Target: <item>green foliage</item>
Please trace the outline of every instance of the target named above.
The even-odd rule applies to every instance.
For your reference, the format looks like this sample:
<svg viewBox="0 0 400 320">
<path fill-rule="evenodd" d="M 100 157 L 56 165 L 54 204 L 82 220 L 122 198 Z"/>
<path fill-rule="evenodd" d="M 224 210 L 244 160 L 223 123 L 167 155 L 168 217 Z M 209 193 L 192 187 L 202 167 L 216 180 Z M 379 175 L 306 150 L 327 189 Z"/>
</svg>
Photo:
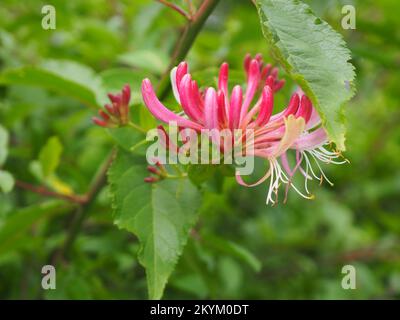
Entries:
<svg viewBox="0 0 400 320">
<path fill-rule="evenodd" d="M 146 269 L 148 288 L 150 299 L 160 299 L 168 279 L 174 268 L 178 258 L 181 254 L 189 236 L 189 232 L 198 218 L 198 210 L 200 203 L 199 192 L 186 179 L 168 180 L 150 185 L 143 182 L 146 174 L 143 159 L 130 156 L 120 152 L 109 171 L 109 182 L 111 186 L 112 203 L 114 210 L 114 221 L 118 226 L 135 234 L 138 238 L 141 244 L 138 255 L 140 262 Z"/>
<path fill-rule="evenodd" d="M 7 84 L 18 84 L 40 86 L 77 99 L 82 102 L 95 108 L 98 103 L 97 98 L 105 97 L 105 92 L 102 87 L 100 78 L 96 76 L 90 68 L 71 61 L 60 61 L 50 60 L 44 62 L 39 66 L 28 66 L 12 69 L 5 70 L 0 77 L 0 83 Z"/>
<path fill-rule="evenodd" d="M 54 173 L 58 166 L 60 161 L 60 157 L 63 149 L 62 145 L 58 137 L 50 137 L 46 144 L 41 150 L 39 154 L 39 162 L 41 166 L 43 175 L 45 177 L 47 177 Z"/>
<path fill-rule="evenodd" d="M 5 162 L 8 155 L 8 151 L 9 135 L 5 128 L 3 128 L 0 124 L 0 169 Z M 12 174 L 6 171 L 2 170 L 0 170 L 0 190 L 5 193 L 6 193 L 10 192 L 13 188 L 15 183 Z"/>
<path fill-rule="evenodd" d="M 143 299 L 149 298 L 193 299 L 398 299 L 400 295 L 400 205 L 398 198 L 400 184 L 399 71 L 400 38 L 398 34 L 400 2 L 396 0 L 353 0 L 357 13 L 357 30 L 343 30 L 340 25 L 343 0 L 305 0 L 315 14 L 300 1 L 263 0 L 258 3 L 268 41 L 263 40 L 257 10 L 250 1 L 225 0 L 220 3 L 200 33 L 186 58 L 194 78 L 204 87 L 217 84 L 218 64 L 226 60 L 230 67 L 229 87 L 247 84 L 242 65 L 245 53 L 262 53 L 266 62 L 281 63 L 288 73 L 279 72 L 288 82 L 276 97 L 274 111 L 279 112 L 285 107 L 298 84 L 311 95 L 339 149 L 343 141 L 341 112 L 347 117 L 346 155 L 351 164 L 323 167 L 335 186 L 308 184 L 317 198 L 309 202 L 289 191 L 287 202 L 270 207 L 265 206 L 266 185 L 246 189 L 236 183 L 231 166 L 181 166 L 178 175 L 189 175 L 184 179 L 166 179 L 153 184 L 142 182 L 149 174 L 144 156 L 147 145 L 144 134 L 129 126 L 107 130 L 93 125 L 91 118 L 107 100 L 107 92 L 117 93 L 126 82 L 132 87 L 131 122 L 147 130 L 158 124 L 142 103 L 140 88 L 142 78 L 149 77 L 156 87 L 169 62 L 176 41 L 185 22 L 182 16 L 150 0 L 120 1 L 97 0 L 77 1 L 53 0 L 57 13 L 57 30 L 41 29 L 41 1 L 2 0 L 0 14 L 0 189 L 10 190 L 14 178 L 19 183 L 6 194 L 0 193 L 0 298 L 7 299 Z M 57 268 L 57 290 L 42 291 L 40 267 L 51 263 Z M 355 265 L 357 272 L 357 290 L 343 290 L 341 268 L 347 264 Z M 346 109 L 339 108 L 352 94 L 353 71 L 341 38 L 333 29 L 341 33 L 352 52 L 352 62 L 357 68 L 357 96 L 349 102 Z M 102 171 L 105 161 L 113 148 L 119 149 L 106 183 Z M 56 259 L 74 233 L 76 223 L 83 215 L 83 220 L 67 253 Z M 170 91 L 162 103 L 180 112 Z M 91 199 L 84 203 L 68 200 L 50 200 L 55 192 L 64 198 Z M 253 175 L 262 176 L 266 171 L 262 162 Z M 168 173 L 175 175 L 175 168 L 167 167 Z M 301 187 L 303 182 L 295 178 L 293 182 Z M 176 1 L 184 8 L 187 1 Z"/>
<path fill-rule="evenodd" d="M 231 241 L 228 241 L 222 238 L 209 234 L 203 236 L 204 241 L 210 246 L 215 248 L 217 250 L 224 253 L 237 258 L 248 264 L 255 272 L 259 272 L 262 266 L 261 262 L 250 252 L 246 248 Z"/>
<path fill-rule="evenodd" d="M 13 189 L 14 185 L 14 179 L 12 175 L 8 172 L 6 171 L 0 170 L 0 188 L 4 193 L 8 193 L 9 192 Z"/>
<path fill-rule="evenodd" d="M 162 74 L 166 69 L 168 67 L 169 59 L 163 52 L 159 51 L 156 52 L 151 50 L 140 50 L 135 52 L 124 54 L 119 57 L 119 61 L 129 66 L 147 70 L 156 74 Z"/>
<path fill-rule="evenodd" d="M 0 166 L 1 166 L 5 163 L 8 153 L 8 149 L 9 135 L 5 128 L 0 125 Z"/>
<path fill-rule="evenodd" d="M 342 105 L 354 95 L 354 86 L 353 82 L 355 77 L 354 67 L 348 62 L 351 58 L 350 52 L 347 48 L 341 35 L 334 31 L 330 25 L 314 15 L 310 7 L 300 1 L 290 0 L 259 0 L 257 4 L 264 35 L 272 48 L 274 56 L 282 64 L 289 75 L 300 85 L 307 95 L 311 98 L 321 117 L 332 141 L 336 143 L 338 150 L 345 150 L 345 131 Z"/>
<path fill-rule="evenodd" d="M 139 104 L 142 100 L 140 92 L 140 88 L 142 80 L 146 77 L 150 77 L 147 73 L 143 71 L 133 70 L 126 68 L 115 68 L 106 70 L 100 73 L 103 85 L 107 92 L 119 92 L 124 85 L 129 84 L 132 89 L 131 100 L 131 104 Z"/>
<path fill-rule="evenodd" d="M 49 201 L 46 202 L 30 206 L 20 210 L 14 213 L 13 216 L 7 219 L 6 223 L 4 223 L 0 229 L 0 255 L 10 248 L 13 244 L 16 241 L 35 223 L 36 223 L 41 219 L 49 219 L 52 215 L 61 214 L 69 210 L 71 210 L 72 206 L 61 201 Z"/>
</svg>

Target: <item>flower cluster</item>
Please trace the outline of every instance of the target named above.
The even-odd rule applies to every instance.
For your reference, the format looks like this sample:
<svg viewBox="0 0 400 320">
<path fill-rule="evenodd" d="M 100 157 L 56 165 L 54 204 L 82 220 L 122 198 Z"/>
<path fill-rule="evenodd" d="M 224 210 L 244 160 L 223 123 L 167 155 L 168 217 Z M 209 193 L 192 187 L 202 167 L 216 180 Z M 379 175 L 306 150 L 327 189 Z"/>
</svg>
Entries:
<svg viewBox="0 0 400 320">
<path fill-rule="evenodd" d="M 274 104 L 274 95 L 284 86 L 284 80 L 278 80 L 278 70 L 263 62 L 261 54 L 252 59 L 248 54 L 244 60 L 244 67 L 248 82 L 244 91 L 240 85 L 235 85 L 230 93 L 228 89 L 229 68 L 227 63 L 222 64 L 219 72 L 217 88 L 209 87 L 201 89 L 188 71 L 188 65 L 184 61 L 171 71 L 171 79 L 172 87 L 175 98 L 182 108 L 183 112 L 178 114 L 171 111 L 160 102 L 156 95 L 150 80 L 146 79 L 142 81 L 142 95 L 145 104 L 154 117 L 166 123 L 175 122 L 181 129 L 188 128 L 199 131 L 203 129 L 233 130 L 237 129 L 254 131 L 254 138 L 246 143 L 252 143 L 251 154 L 246 155 L 262 158 L 269 162 L 269 166 L 265 174 L 257 182 L 249 184 L 244 181 L 240 173 L 236 174 L 237 183 L 249 187 L 258 185 L 270 178 L 266 201 L 268 203 L 277 203 L 279 185 L 286 184 L 286 194 L 290 186 L 305 198 L 312 198 L 307 185 L 308 180 L 329 181 L 318 162 L 341 164 L 347 161 L 338 160 L 340 154 L 329 150 L 325 148 L 330 142 L 325 130 L 321 124 L 321 120 L 311 101 L 300 89 L 293 93 L 289 103 L 283 111 L 273 114 Z M 301 191 L 292 183 L 292 177 L 298 170 L 305 178 L 305 191 Z M 291 167 L 288 158 L 289 152 L 293 153 L 295 164 Z"/>
<path fill-rule="evenodd" d="M 107 94 L 112 104 L 105 104 L 105 110 L 100 109 L 98 113 L 99 113 L 100 118 L 94 117 L 92 119 L 94 123 L 100 126 L 109 128 L 113 128 L 127 125 L 129 122 L 129 104 L 131 95 L 131 91 L 129 85 L 125 85 L 120 93 L 115 95 L 111 94 Z"/>
</svg>

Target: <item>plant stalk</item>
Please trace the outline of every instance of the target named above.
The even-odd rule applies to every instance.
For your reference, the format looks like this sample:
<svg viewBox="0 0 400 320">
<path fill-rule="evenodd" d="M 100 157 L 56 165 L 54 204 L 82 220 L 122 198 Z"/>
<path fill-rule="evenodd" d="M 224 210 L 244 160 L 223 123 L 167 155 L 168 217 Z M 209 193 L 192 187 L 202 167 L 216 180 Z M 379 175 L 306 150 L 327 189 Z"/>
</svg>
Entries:
<svg viewBox="0 0 400 320">
<path fill-rule="evenodd" d="M 168 94 L 170 82 L 169 75 L 170 70 L 185 58 L 206 21 L 220 0 L 204 0 L 197 12 L 194 15 L 191 21 L 188 22 L 176 44 L 169 66 L 165 73 L 163 75 L 160 81 L 157 89 L 159 98 L 162 99 Z"/>
</svg>

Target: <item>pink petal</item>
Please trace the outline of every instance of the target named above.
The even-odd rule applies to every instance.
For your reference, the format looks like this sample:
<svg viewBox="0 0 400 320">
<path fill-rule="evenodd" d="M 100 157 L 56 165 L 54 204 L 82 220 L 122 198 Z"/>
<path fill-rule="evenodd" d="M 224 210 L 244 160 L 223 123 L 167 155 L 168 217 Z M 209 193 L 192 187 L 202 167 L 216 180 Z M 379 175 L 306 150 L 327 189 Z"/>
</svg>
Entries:
<svg viewBox="0 0 400 320">
<path fill-rule="evenodd" d="M 270 71 L 272 67 L 271 64 L 268 64 L 264 66 L 261 73 L 261 78 L 264 79 L 266 78 Z"/>
<path fill-rule="evenodd" d="M 227 115 L 228 113 L 229 99 L 228 82 L 229 70 L 229 66 L 227 63 L 223 63 L 221 66 L 219 75 L 218 86 L 219 90 L 223 92 L 225 101 L 225 111 Z"/>
<path fill-rule="evenodd" d="M 214 88 L 208 88 L 205 99 L 205 107 L 204 111 L 205 125 L 206 128 L 211 129 L 218 128 L 218 109 L 217 96 L 216 92 Z"/>
<path fill-rule="evenodd" d="M 253 187 L 259 185 L 265 181 L 271 174 L 271 168 L 270 168 L 263 177 L 259 179 L 259 180 L 252 184 L 248 184 L 244 182 L 244 181 L 238 172 L 236 174 L 236 180 L 240 185 L 248 187 Z"/>
<path fill-rule="evenodd" d="M 109 124 L 105 121 L 96 117 L 92 117 L 92 121 L 97 125 L 103 127 L 107 127 L 108 125 Z"/>
<path fill-rule="evenodd" d="M 243 64 L 243 66 L 245 70 L 247 76 L 248 78 L 248 75 L 250 63 L 252 59 L 251 60 L 251 56 L 248 52 L 245 56 Z"/>
<path fill-rule="evenodd" d="M 275 83 L 274 90 L 276 92 L 282 89 L 286 82 L 283 78 L 282 80 L 280 80 Z"/>
<path fill-rule="evenodd" d="M 240 114 L 243 96 L 241 86 L 237 85 L 233 88 L 230 104 L 229 115 L 229 125 L 230 129 L 234 129 L 238 128 L 240 120 Z"/>
<path fill-rule="evenodd" d="M 289 115 L 294 114 L 296 113 L 299 107 L 300 99 L 299 95 L 296 93 L 292 95 L 292 96 L 288 106 L 285 110 L 283 114 L 284 117 L 288 117 Z"/>
<path fill-rule="evenodd" d="M 273 91 L 270 86 L 265 86 L 262 93 L 262 98 L 260 107 L 260 111 L 257 118 L 256 123 L 256 125 L 261 126 L 263 126 L 268 123 L 272 113 L 274 101 Z"/>
<path fill-rule="evenodd" d="M 241 107 L 240 122 L 244 119 L 244 118 L 247 113 L 248 108 L 253 98 L 259 84 L 260 78 L 260 67 L 259 62 L 255 59 L 253 59 L 250 64 L 249 69 L 249 74 L 246 93 L 242 108 Z"/>
<path fill-rule="evenodd" d="M 199 130 L 203 127 L 199 124 L 179 116 L 165 107 L 157 98 L 151 83 L 149 79 L 144 79 L 142 83 L 142 94 L 145 105 L 146 105 L 151 113 L 158 119 L 166 123 L 172 122 L 176 122 L 178 126 L 191 128 L 194 129 Z"/>
<path fill-rule="evenodd" d="M 177 145 L 172 141 L 171 140 L 168 134 L 162 125 L 159 125 L 157 128 L 158 135 L 161 146 L 165 149 L 167 149 L 174 154 L 177 154 L 179 149 Z"/>
<path fill-rule="evenodd" d="M 186 62 L 182 62 L 178 65 L 179 66 L 172 69 L 170 74 L 171 82 L 172 87 L 175 98 L 179 104 L 181 103 L 180 99 L 179 86 L 182 79 L 188 72 L 188 66 Z"/>
<path fill-rule="evenodd" d="M 304 118 L 306 123 L 308 122 L 311 116 L 312 108 L 312 104 L 311 102 L 306 95 L 302 95 L 301 98 L 300 106 L 296 114 L 297 117 L 302 117 Z"/>
<path fill-rule="evenodd" d="M 293 148 L 300 150 L 314 149 L 325 144 L 328 140 L 328 138 L 325 130 L 321 127 L 310 133 L 308 133 L 298 138 L 295 142 L 293 146 Z"/>
<path fill-rule="evenodd" d="M 218 116 L 220 127 L 224 127 L 227 121 L 227 116 L 226 99 L 224 94 L 222 91 L 218 91 L 217 97 L 218 109 Z"/>
<path fill-rule="evenodd" d="M 195 99 L 193 95 L 192 84 L 192 82 L 190 74 L 186 74 L 181 81 L 179 87 L 180 97 L 181 101 L 181 105 L 185 113 L 192 119 L 197 122 L 201 121 L 202 118 L 202 114 L 198 108 L 196 104 Z"/>
<path fill-rule="evenodd" d="M 286 152 L 281 155 L 281 162 L 283 167 L 290 177 L 291 176 L 293 175 L 292 169 L 291 171 L 287 156 L 287 152 Z"/>
<path fill-rule="evenodd" d="M 318 113 L 314 107 L 312 107 L 312 109 L 310 119 L 307 123 L 306 127 L 306 131 L 307 130 L 311 129 L 315 127 L 321 123 L 321 119 Z"/>
<path fill-rule="evenodd" d="M 192 90 L 194 102 L 201 112 L 203 112 L 204 108 L 204 101 L 197 84 L 196 81 L 193 80 L 192 83 Z"/>
<path fill-rule="evenodd" d="M 131 95 L 131 91 L 129 85 L 125 85 L 122 90 L 122 104 L 127 105 L 129 105 Z"/>
</svg>

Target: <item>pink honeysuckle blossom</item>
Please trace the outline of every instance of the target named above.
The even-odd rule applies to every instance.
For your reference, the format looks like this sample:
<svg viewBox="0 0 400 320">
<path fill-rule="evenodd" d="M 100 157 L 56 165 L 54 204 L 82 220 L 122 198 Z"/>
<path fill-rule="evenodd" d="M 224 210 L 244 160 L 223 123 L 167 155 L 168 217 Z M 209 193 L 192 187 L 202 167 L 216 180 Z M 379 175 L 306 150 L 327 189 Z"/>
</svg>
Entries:
<svg viewBox="0 0 400 320">
<path fill-rule="evenodd" d="M 120 93 L 115 95 L 110 93 L 108 96 L 112 104 L 105 104 L 105 110 L 101 109 L 98 111 L 100 118 L 94 116 L 91 121 L 100 126 L 110 128 L 115 128 L 121 126 L 127 125 L 129 122 L 129 104 L 131 96 L 131 91 L 129 85 L 125 85 Z"/>
<path fill-rule="evenodd" d="M 322 126 L 320 117 L 307 96 L 300 89 L 293 94 L 288 105 L 283 111 L 273 115 L 274 96 L 283 86 L 285 82 L 278 79 L 278 70 L 263 62 L 262 57 L 258 54 L 253 60 L 248 54 L 244 60 L 244 68 L 246 73 L 247 83 L 245 91 L 240 85 L 235 85 L 230 93 L 228 89 L 228 80 L 229 68 L 227 63 L 222 63 L 219 74 L 217 88 L 209 87 L 200 89 L 196 81 L 191 78 L 186 61 L 181 63 L 171 71 L 171 79 L 172 87 L 175 98 L 182 108 L 184 113 L 176 114 L 163 105 L 158 99 L 149 79 L 142 80 L 142 94 L 145 105 L 156 118 L 165 123 L 174 122 L 181 128 L 189 128 L 199 131 L 203 129 L 233 130 L 238 129 L 254 131 L 254 138 L 245 142 L 253 147 L 247 156 L 253 156 L 265 159 L 269 162 L 269 167 L 265 175 L 256 182 L 251 184 L 246 183 L 237 171 L 236 178 L 239 184 L 250 187 L 258 185 L 270 178 L 266 202 L 274 204 L 277 200 L 279 185 L 286 184 L 286 195 L 289 186 L 293 187 L 300 195 L 306 198 L 312 198 L 307 185 L 308 180 L 316 179 L 322 182 L 323 178 L 331 183 L 324 174 L 318 161 L 339 164 L 346 161 L 337 161 L 341 154 L 327 150 L 324 146 L 330 143 L 325 130 Z M 305 177 L 305 192 L 300 191 L 292 182 L 293 174 L 298 171 Z M 288 153 L 294 152 L 295 164 L 291 169 L 288 158 Z M 314 165 L 317 166 L 320 176 L 315 172 Z"/>
</svg>

